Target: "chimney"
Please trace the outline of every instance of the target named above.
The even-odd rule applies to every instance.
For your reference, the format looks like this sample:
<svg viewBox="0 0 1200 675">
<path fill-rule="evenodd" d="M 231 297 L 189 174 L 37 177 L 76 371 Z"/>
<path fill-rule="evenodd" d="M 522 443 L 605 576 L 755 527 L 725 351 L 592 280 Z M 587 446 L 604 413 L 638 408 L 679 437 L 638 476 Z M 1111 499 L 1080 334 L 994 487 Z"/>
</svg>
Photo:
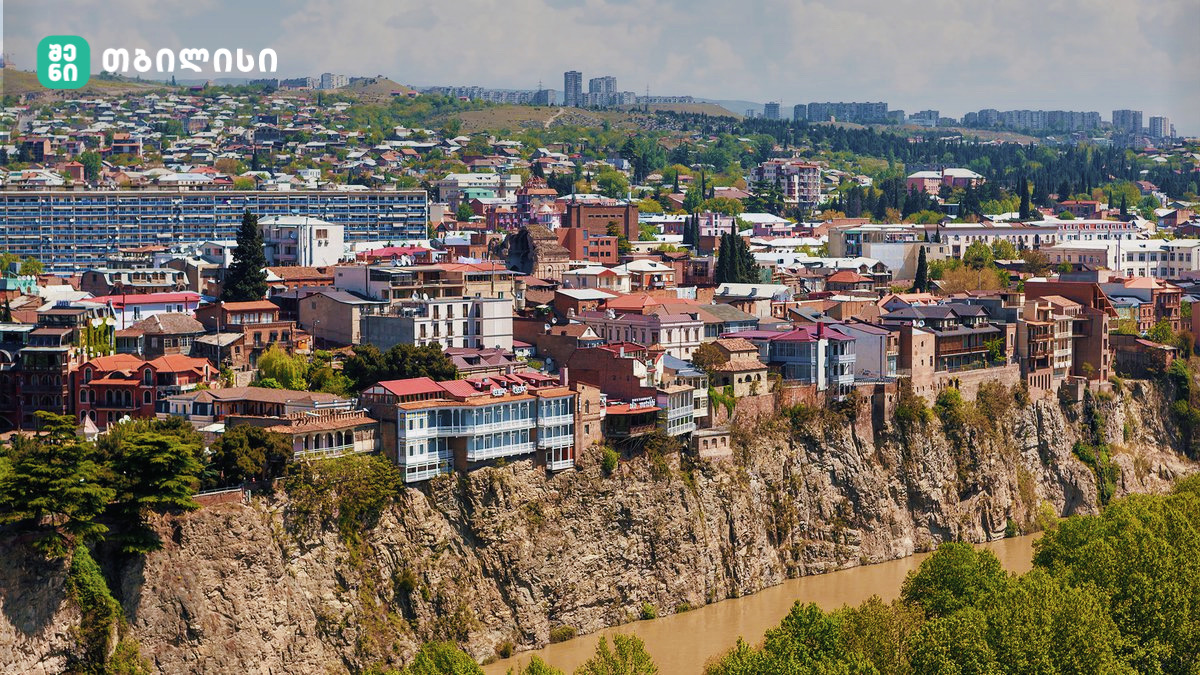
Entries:
<svg viewBox="0 0 1200 675">
<path fill-rule="evenodd" d="M 625 347 L 623 343 L 622 343 L 619 349 L 619 357 L 621 358 L 625 358 Z"/>
<path fill-rule="evenodd" d="M 568 368 L 564 366 L 560 368 L 560 382 L 561 386 L 565 387 L 569 387 L 570 382 Z"/>
<path fill-rule="evenodd" d="M 817 338 L 820 339 L 824 337 L 824 322 L 818 321 L 817 324 Z"/>
</svg>

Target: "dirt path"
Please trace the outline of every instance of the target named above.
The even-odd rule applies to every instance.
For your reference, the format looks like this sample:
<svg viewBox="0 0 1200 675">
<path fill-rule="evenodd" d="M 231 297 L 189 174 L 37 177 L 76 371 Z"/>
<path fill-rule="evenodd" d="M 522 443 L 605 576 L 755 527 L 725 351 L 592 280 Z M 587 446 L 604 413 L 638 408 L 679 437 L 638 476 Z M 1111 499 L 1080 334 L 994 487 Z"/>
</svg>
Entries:
<svg viewBox="0 0 1200 675">
<path fill-rule="evenodd" d="M 557 111 L 549 118 L 543 123 L 543 129 L 549 129 L 550 125 L 560 116 L 564 113 L 565 109 L 563 107 L 559 107 Z"/>
</svg>

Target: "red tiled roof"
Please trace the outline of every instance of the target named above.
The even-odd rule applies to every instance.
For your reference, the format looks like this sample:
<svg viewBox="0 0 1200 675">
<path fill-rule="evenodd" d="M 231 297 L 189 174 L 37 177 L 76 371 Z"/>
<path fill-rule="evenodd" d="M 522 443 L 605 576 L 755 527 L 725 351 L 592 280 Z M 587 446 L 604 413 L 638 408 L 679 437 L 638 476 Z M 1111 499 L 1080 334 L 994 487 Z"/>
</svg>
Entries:
<svg viewBox="0 0 1200 675">
<path fill-rule="evenodd" d="M 97 296 L 86 300 L 86 302 L 102 304 L 111 304 L 115 307 L 123 307 L 127 305 L 161 304 L 172 303 L 185 303 L 198 304 L 201 298 L 200 294 L 188 291 L 182 292 L 118 295 Z"/>
<path fill-rule="evenodd" d="M 397 397 L 401 397 L 433 393 L 439 393 L 443 389 L 434 381 L 428 377 L 420 377 L 400 380 L 382 381 L 375 385 L 382 387 Z"/>
</svg>

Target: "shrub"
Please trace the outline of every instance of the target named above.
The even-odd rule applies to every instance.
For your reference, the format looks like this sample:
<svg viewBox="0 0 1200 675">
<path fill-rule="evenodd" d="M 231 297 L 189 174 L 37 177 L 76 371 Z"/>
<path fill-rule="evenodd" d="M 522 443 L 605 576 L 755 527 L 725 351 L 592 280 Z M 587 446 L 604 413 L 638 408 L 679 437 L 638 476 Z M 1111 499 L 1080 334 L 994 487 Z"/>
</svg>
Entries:
<svg viewBox="0 0 1200 675">
<path fill-rule="evenodd" d="M 676 613 L 683 613 L 691 610 L 692 608 L 688 601 L 681 601 L 676 605 L 675 610 Z"/>
<path fill-rule="evenodd" d="M 911 382 L 906 379 L 900 381 L 894 417 L 899 426 L 906 432 L 915 425 L 921 425 L 927 423 L 931 418 L 931 414 L 923 398 L 915 394 L 912 389 Z"/>
<path fill-rule="evenodd" d="M 657 610 L 651 603 L 643 601 L 640 612 L 640 616 L 642 620 L 649 620 L 657 617 Z"/>
<path fill-rule="evenodd" d="M 601 461 L 601 467 L 605 476 L 611 476 L 618 466 L 620 456 L 613 448 L 605 446 Z"/>
<path fill-rule="evenodd" d="M 557 643 L 566 641 L 575 638 L 577 633 L 574 627 L 568 625 L 564 625 L 551 629 L 549 636 L 550 643 Z"/>
</svg>

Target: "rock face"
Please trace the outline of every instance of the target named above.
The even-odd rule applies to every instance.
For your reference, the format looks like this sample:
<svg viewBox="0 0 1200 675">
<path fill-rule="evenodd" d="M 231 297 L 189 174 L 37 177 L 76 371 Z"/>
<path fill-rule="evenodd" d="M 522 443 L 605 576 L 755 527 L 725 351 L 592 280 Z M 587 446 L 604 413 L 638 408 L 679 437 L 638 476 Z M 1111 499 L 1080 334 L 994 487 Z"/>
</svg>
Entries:
<svg viewBox="0 0 1200 675">
<path fill-rule="evenodd" d="M 791 577 L 897 558 L 951 540 L 981 541 L 1003 537 L 1009 522 L 1028 530 L 1046 507 L 1058 515 L 1098 511 L 1096 476 L 1071 453 L 1081 428 L 1080 407 L 1045 401 L 1010 409 L 993 429 L 977 428 L 950 440 L 936 421 L 905 434 L 891 428 L 875 433 L 858 425 L 819 425 L 795 431 L 783 420 L 759 420 L 735 430 L 735 460 L 711 465 L 674 454 L 631 457 L 606 478 L 594 453 L 581 459 L 580 469 L 549 477 L 525 462 L 442 479 L 425 488 L 402 490 L 371 530 L 349 540 L 334 527 L 297 528 L 284 496 L 216 506 L 158 522 L 166 547 L 142 559 L 108 559 L 110 582 L 145 657 L 161 672 L 252 673 L 356 671 L 375 664 L 402 664 L 426 639 L 456 639 L 481 660 L 507 642 L 519 649 L 545 644 L 553 627 L 570 626 L 583 633 L 635 618 L 645 602 L 668 614 L 682 601 L 694 605 L 752 593 Z M 64 598 L 62 568 L 37 561 L 18 540 L 0 546 L 0 671 L 57 673 L 70 649 L 78 612 Z M 1196 467 L 1170 449 L 1173 430 L 1160 414 L 1166 406 L 1156 389 L 1140 383 L 1101 407 L 1121 476 L 1116 493 L 1159 491 Z"/>
</svg>

